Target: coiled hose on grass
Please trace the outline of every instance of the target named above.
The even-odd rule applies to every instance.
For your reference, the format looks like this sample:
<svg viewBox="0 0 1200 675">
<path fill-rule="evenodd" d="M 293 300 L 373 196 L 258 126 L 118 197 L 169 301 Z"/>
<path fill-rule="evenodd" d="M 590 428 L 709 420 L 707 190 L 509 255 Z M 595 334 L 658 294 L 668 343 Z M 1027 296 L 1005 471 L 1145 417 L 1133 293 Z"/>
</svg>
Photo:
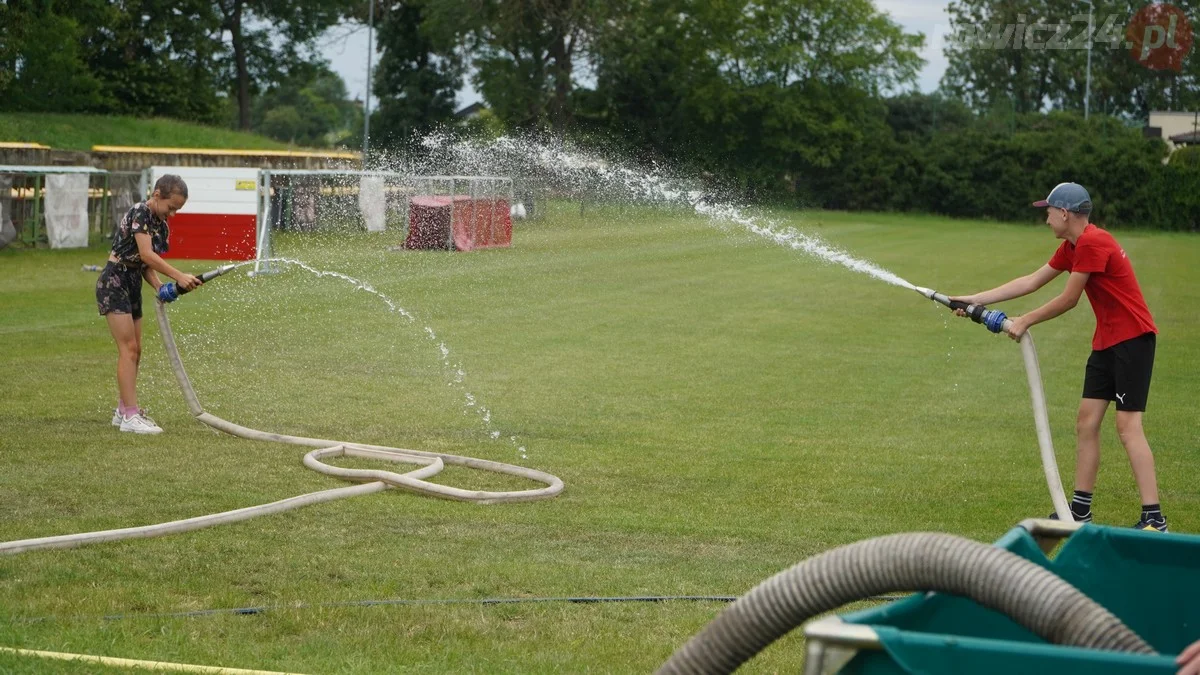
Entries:
<svg viewBox="0 0 1200 675">
<path fill-rule="evenodd" d="M 880 537 L 840 547 L 810 558 L 770 578 L 733 603 L 675 653 L 657 672 L 666 675 L 731 673 L 770 644 L 814 616 L 875 594 L 903 591 L 935 591 L 968 597 L 982 606 L 1001 612 L 1049 643 L 1154 655 L 1153 649 L 1111 613 L 1049 570 L 1003 549 L 942 533 L 908 533 Z"/>
<path fill-rule="evenodd" d="M 318 448 L 304 455 L 304 465 L 318 472 L 362 484 L 315 492 L 261 505 L 215 514 L 158 524 L 6 542 L 0 542 L 0 556 L 35 550 L 73 548 L 88 544 L 136 538 L 156 537 L 230 523 L 319 503 L 397 488 L 440 498 L 486 504 L 537 500 L 555 496 L 563 490 L 563 482 L 552 474 L 510 464 L 455 455 L 311 438 L 265 432 L 241 426 L 205 412 L 185 371 L 163 302 L 155 302 L 155 309 L 159 327 L 170 364 L 189 408 L 196 419 L 212 428 L 247 439 L 278 442 Z M 523 490 L 501 491 L 468 490 L 430 482 L 426 480 L 440 472 L 446 464 L 510 475 L 542 483 L 544 487 Z M 320 460 L 326 457 L 350 456 L 399 463 L 420 465 L 417 469 L 401 474 L 389 471 L 349 469 L 327 465 Z"/>
</svg>

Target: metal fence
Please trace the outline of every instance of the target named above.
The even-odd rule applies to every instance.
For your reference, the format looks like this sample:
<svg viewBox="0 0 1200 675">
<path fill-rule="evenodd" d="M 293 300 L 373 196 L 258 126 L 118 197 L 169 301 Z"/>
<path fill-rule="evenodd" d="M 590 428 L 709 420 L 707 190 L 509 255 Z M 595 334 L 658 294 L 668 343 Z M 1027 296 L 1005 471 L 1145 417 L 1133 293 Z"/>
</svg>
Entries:
<svg viewBox="0 0 1200 675">
<path fill-rule="evenodd" d="M 45 216 L 46 176 L 57 174 L 85 174 L 89 177 L 87 203 L 89 244 L 110 237 L 115 224 L 133 204 L 145 198 L 140 172 L 110 172 L 90 167 L 64 166 L 0 166 L 0 223 L 10 223 L 16 232 L 16 241 L 29 248 L 48 245 Z"/>
</svg>

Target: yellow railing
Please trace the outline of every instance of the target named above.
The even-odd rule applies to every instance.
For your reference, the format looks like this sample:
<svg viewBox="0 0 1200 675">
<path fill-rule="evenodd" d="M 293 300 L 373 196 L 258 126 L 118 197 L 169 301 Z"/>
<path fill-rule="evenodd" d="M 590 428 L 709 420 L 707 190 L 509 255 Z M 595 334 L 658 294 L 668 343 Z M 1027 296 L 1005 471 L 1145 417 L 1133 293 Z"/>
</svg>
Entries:
<svg viewBox="0 0 1200 675">
<path fill-rule="evenodd" d="M 163 154 L 183 154 L 225 156 L 261 156 L 311 158 L 323 158 L 357 160 L 361 158 L 361 153 L 357 152 L 338 151 L 242 149 L 183 148 L 95 145 L 91 147 L 93 152 L 120 153 Z"/>
</svg>

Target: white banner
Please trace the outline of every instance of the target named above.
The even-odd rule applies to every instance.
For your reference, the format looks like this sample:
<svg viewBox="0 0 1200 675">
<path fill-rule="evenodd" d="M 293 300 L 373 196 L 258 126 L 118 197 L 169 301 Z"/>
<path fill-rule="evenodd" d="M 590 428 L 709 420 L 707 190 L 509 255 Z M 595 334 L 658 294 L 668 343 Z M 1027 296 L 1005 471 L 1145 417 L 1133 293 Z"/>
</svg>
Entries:
<svg viewBox="0 0 1200 675">
<path fill-rule="evenodd" d="M 360 181 L 359 198 L 359 206 L 368 231 L 381 232 L 385 230 L 386 224 L 386 198 L 384 192 L 384 179 L 379 176 L 363 176 Z"/>
<path fill-rule="evenodd" d="M 46 176 L 46 188 L 44 194 L 46 233 L 51 248 L 63 248 L 86 247 L 88 243 L 88 218 L 87 207 L 89 176 L 85 174 L 51 174 Z"/>
<path fill-rule="evenodd" d="M 0 175 L 0 248 L 4 248 L 16 239 L 17 234 L 11 218 L 12 202 L 11 194 L 12 180 L 12 175 Z"/>
</svg>

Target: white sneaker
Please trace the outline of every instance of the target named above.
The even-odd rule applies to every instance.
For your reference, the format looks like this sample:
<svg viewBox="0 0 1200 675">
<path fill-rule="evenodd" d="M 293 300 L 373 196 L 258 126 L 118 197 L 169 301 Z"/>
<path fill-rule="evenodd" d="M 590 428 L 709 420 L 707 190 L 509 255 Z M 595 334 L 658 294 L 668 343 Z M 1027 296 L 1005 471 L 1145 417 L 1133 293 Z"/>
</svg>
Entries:
<svg viewBox="0 0 1200 675">
<path fill-rule="evenodd" d="M 118 407 L 114 411 L 113 417 L 111 421 L 112 426 L 120 427 L 123 420 Z M 157 424 L 146 414 L 145 409 L 139 409 L 139 414 L 147 421 L 153 425 Z"/>
<path fill-rule="evenodd" d="M 120 425 L 120 431 L 125 432 L 131 432 L 141 434 L 156 434 L 160 433 L 164 430 L 155 424 L 151 419 L 142 414 L 138 413 L 128 417 L 124 417 Z"/>
</svg>

